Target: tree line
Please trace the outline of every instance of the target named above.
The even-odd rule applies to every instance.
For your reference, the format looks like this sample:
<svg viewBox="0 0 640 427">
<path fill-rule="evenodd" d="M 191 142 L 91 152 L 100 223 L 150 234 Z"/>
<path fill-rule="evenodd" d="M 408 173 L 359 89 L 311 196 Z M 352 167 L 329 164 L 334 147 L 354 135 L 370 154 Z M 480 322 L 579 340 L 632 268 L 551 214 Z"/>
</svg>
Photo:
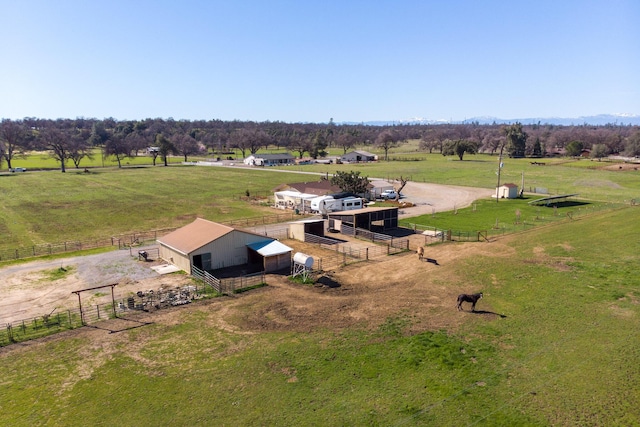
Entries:
<svg viewBox="0 0 640 427">
<path fill-rule="evenodd" d="M 0 169 L 3 161 L 11 169 L 13 160 L 33 150 L 46 151 L 59 162 L 61 171 L 65 171 L 68 162 L 79 168 L 83 158 L 92 158 L 96 148 L 100 148 L 103 157 L 112 156 L 120 166 L 123 159 L 143 154 L 151 156 L 154 166 L 158 158 L 166 165 L 168 155 L 182 156 L 186 162 L 189 156 L 213 156 L 219 158 L 239 150 L 243 157 L 268 148 L 285 149 L 302 158 L 306 155 L 312 158 L 325 157 L 328 148 L 340 148 L 345 153 L 356 147 L 373 147 L 384 152 L 384 159 L 388 160 L 389 151 L 409 140 L 418 140 L 420 150 L 458 156 L 461 161 L 465 154 L 504 152 L 511 157 L 542 157 L 557 153 L 569 156 L 577 156 L 588 150 L 593 158 L 601 158 L 614 154 L 629 156 L 640 156 L 640 127 L 614 124 L 599 126 L 564 126 L 545 124 L 525 125 L 514 123 L 509 125 L 469 123 L 459 124 L 413 124 L 375 125 L 359 124 L 311 123 L 259 122 L 246 121 L 149 119 L 139 120 L 94 119 L 84 118 L 51 120 L 35 118 L 26 118 L 19 120 L 3 119 L 0 123 Z"/>
</svg>

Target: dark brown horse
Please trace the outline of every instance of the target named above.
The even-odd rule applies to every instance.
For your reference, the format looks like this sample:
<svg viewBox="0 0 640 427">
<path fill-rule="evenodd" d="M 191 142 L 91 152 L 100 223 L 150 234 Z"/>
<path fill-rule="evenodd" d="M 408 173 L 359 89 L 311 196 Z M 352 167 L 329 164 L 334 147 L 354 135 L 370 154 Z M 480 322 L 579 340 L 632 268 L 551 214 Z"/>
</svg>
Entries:
<svg viewBox="0 0 640 427">
<path fill-rule="evenodd" d="M 462 304 L 464 302 L 468 302 L 472 304 L 471 312 L 475 311 L 475 307 L 477 302 L 483 297 L 483 293 L 477 293 L 475 294 L 460 294 L 457 299 L 457 308 L 459 311 L 463 311 Z"/>
</svg>

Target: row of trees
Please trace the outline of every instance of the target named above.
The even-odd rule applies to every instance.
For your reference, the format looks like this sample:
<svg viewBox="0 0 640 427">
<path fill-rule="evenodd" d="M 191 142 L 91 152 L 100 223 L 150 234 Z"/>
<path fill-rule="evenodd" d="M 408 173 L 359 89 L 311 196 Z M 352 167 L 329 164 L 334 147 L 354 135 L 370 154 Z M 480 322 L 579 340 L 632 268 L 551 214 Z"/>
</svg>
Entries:
<svg viewBox="0 0 640 427">
<path fill-rule="evenodd" d="M 313 158 L 324 157 L 329 147 L 341 148 L 344 153 L 357 146 L 371 146 L 383 151 L 385 161 L 391 149 L 410 139 L 420 141 L 420 149 L 430 152 L 440 152 L 444 155 L 456 155 L 462 160 L 465 153 L 495 153 L 503 148 L 508 155 L 515 157 L 529 156 L 541 157 L 558 150 L 564 150 L 567 155 L 577 155 L 584 149 L 590 149 L 593 156 L 599 158 L 611 154 L 640 155 L 640 127 L 618 125 L 592 126 L 523 125 L 518 123 L 510 125 L 482 125 L 478 123 L 426 125 L 422 124 L 403 124 L 379 126 L 360 124 L 335 124 L 332 119 L 326 124 L 211 120 L 207 121 L 193 121 L 156 118 L 132 121 L 120 121 L 110 118 L 100 120 L 83 118 L 50 120 L 33 118 L 18 120 L 3 119 L 0 125 L 0 167 L 3 160 L 11 169 L 13 160 L 30 150 L 48 151 L 60 164 L 63 172 L 67 162 L 72 162 L 77 169 L 83 159 L 91 157 L 96 147 L 100 147 L 103 156 L 114 156 L 120 166 L 122 159 L 144 153 L 152 156 L 154 166 L 158 156 L 167 164 L 167 155 L 181 155 L 186 162 L 189 156 L 208 154 L 220 156 L 239 149 L 243 157 L 269 147 L 282 148 L 295 153 L 301 158 L 307 155 Z"/>
</svg>

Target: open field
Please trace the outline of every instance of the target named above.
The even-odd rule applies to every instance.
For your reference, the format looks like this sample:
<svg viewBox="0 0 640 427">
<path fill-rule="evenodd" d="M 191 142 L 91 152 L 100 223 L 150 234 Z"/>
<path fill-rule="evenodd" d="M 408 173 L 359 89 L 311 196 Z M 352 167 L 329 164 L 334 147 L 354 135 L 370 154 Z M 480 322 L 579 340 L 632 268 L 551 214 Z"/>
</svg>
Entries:
<svg viewBox="0 0 640 427">
<path fill-rule="evenodd" d="M 640 201 L 640 165 L 619 169 L 622 164 L 592 161 L 588 159 L 544 159 L 545 165 L 532 165 L 529 158 L 518 159 L 504 158 L 500 184 L 513 183 L 521 187 L 523 172 L 525 193 L 538 188 L 544 189 L 550 194 L 561 194 L 578 193 L 586 199 L 609 202 L 624 202 L 634 198 Z M 414 181 L 495 189 L 497 182 L 498 157 L 483 154 L 466 156 L 462 162 L 455 157 L 444 157 L 438 154 L 415 153 L 417 160 L 407 154 L 406 160 L 384 161 L 369 164 L 311 165 L 289 167 L 287 169 L 301 171 L 314 171 L 322 173 L 333 173 L 337 170 L 344 171 L 359 170 L 363 176 L 393 179 L 401 175 Z M 396 159 L 402 159 L 404 155 L 398 155 Z"/>
<path fill-rule="evenodd" d="M 231 298 L 221 298 L 143 316 L 151 325 L 113 334 L 88 327 L 0 350 L 0 425 L 212 425 L 559 425 L 574 426 L 637 425 L 640 421 L 640 354 L 636 344 L 640 338 L 640 279 L 635 271 L 640 258 L 638 207 L 625 207 L 504 237 L 489 243 L 456 243 L 428 247 L 427 254 L 441 265 L 419 262 L 414 254 L 407 253 L 330 272 L 331 286 L 292 285 L 285 277 L 269 276 L 270 286 Z M 459 292 L 485 292 L 476 313 L 455 311 L 455 297 Z"/>
<path fill-rule="evenodd" d="M 397 178 L 400 174 L 415 181 L 495 189 L 497 157 L 485 155 L 467 156 L 463 162 L 436 154 L 419 153 L 423 161 L 395 161 L 353 165 L 309 165 L 280 168 L 294 173 L 279 173 L 273 168 L 230 168 L 185 166 L 93 169 L 88 174 L 71 170 L 64 174 L 55 171 L 0 174 L 0 192 L 3 202 L 0 208 L 0 251 L 40 244 L 108 237 L 125 233 L 161 229 L 181 226 L 198 217 L 219 221 L 270 214 L 275 210 L 256 200 L 252 202 L 242 199 L 248 190 L 251 195 L 269 195 L 276 186 L 283 183 L 318 179 L 318 175 L 310 175 L 305 172 L 331 174 L 338 170 L 358 170 L 368 177 Z M 505 159 L 501 182 L 521 183 L 521 172 L 525 172 L 525 189 L 537 187 L 545 188 L 552 194 L 579 193 L 581 199 L 629 204 L 632 199 L 640 200 L 640 172 L 633 169 L 607 169 L 607 163 L 584 160 L 569 162 L 550 159 L 545 166 L 531 165 L 527 159 Z M 583 163 L 602 165 L 600 170 L 575 166 Z M 506 218 L 497 220 L 512 222 L 513 212 Z"/>
<path fill-rule="evenodd" d="M 636 344 L 640 338 L 640 279 L 636 273 L 640 257 L 640 210 L 628 202 L 639 194 L 638 171 L 595 169 L 569 164 L 534 166 L 508 159 L 504 168 L 530 167 L 537 185 L 551 187 L 556 182 L 561 193 L 579 193 L 589 201 L 627 202 L 624 207 L 557 221 L 485 243 L 451 243 L 428 247 L 426 256 L 437 260 L 439 265 L 418 261 L 412 252 L 352 265 L 327 274 L 328 286 L 294 285 L 282 276 L 269 276 L 267 287 L 242 294 L 143 315 L 147 326 L 111 334 L 99 329 L 84 328 L 0 349 L 0 425 L 232 425 L 550 425 L 587 426 L 640 424 L 640 354 Z M 47 172 L 0 176 L 2 233 L 13 242 L 42 242 L 182 225 L 199 216 L 218 221 L 272 211 L 268 207 L 242 200 L 246 190 L 267 192 L 280 183 L 307 180 L 310 176 L 265 169 L 176 167 L 97 169 L 88 174 Z M 419 161 L 339 166 L 362 170 L 365 175 L 394 177 L 400 168 L 418 180 L 493 186 L 495 158 L 484 156 L 459 162 L 438 155 Z M 476 313 L 455 311 L 456 294 L 484 291 Z M 472 213 L 461 211 L 458 215 L 438 214 L 437 218 L 467 223 Z M 314 165 L 287 169 L 304 172 L 328 167 Z M 504 211 L 513 222 L 513 206 Z M 37 280 L 63 280 L 55 276 Z M 310 253 L 312 248 L 293 246 Z"/>
<path fill-rule="evenodd" d="M 38 244 L 108 237 L 128 232 L 154 230 L 181 226 L 198 217 L 219 221 L 273 214 L 275 210 L 241 199 L 249 189 L 250 194 L 272 194 L 271 189 L 284 182 L 293 182 L 309 178 L 305 175 L 274 173 L 257 174 L 247 169 L 175 166 L 171 167 L 111 169 L 97 169 L 88 174 L 71 172 L 61 173 L 52 171 L 5 175 L 0 177 L 0 192 L 3 202 L 0 208 L 0 232 L 3 237 L 0 249 Z"/>
</svg>

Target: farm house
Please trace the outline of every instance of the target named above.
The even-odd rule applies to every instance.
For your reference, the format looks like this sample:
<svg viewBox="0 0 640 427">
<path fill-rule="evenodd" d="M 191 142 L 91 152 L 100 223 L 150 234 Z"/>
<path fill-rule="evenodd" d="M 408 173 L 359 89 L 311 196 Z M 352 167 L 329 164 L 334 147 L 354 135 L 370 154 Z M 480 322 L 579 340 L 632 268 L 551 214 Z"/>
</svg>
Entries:
<svg viewBox="0 0 640 427">
<path fill-rule="evenodd" d="M 330 179 L 323 178 L 318 181 L 304 182 L 285 184 L 279 186 L 273 191 L 293 191 L 301 193 L 312 194 L 318 196 L 341 192 L 342 191 L 340 187 L 332 184 Z"/>
<path fill-rule="evenodd" d="M 162 237 L 157 240 L 160 246 L 160 257 L 191 275 L 192 266 L 202 270 L 209 271 L 235 266 L 246 265 L 249 269 L 267 271 L 272 271 L 290 266 L 291 253 L 292 249 L 274 239 L 262 235 L 240 230 L 204 219 L 198 218 L 193 222 Z"/>
<path fill-rule="evenodd" d="M 253 154 L 244 159 L 243 163 L 250 166 L 274 166 L 291 165 L 295 163 L 295 157 L 288 153 L 281 153 L 277 154 Z"/>
</svg>

